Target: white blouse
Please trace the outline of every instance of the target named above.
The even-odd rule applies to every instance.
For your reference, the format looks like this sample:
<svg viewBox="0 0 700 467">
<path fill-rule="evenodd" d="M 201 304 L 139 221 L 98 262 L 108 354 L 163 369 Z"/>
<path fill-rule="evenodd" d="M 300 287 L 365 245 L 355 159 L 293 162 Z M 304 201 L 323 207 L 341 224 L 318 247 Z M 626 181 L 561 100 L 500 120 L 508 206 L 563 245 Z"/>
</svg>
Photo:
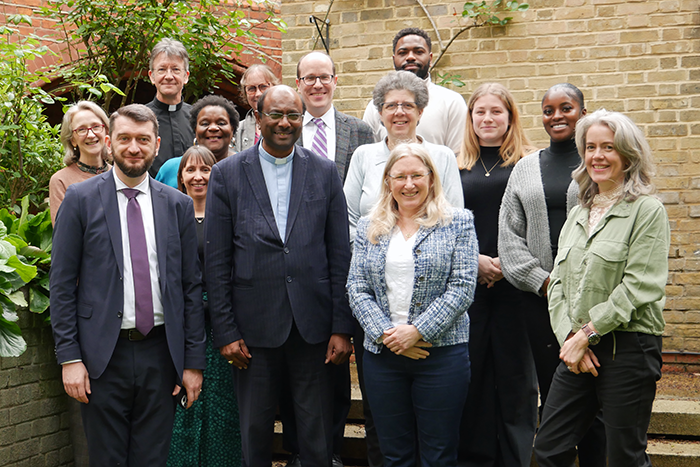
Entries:
<svg viewBox="0 0 700 467">
<path fill-rule="evenodd" d="M 412 298 L 414 283 L 415 265 L 413 255 L 413 249 L 416 237 L 415 232 L 409 239 L 405 239 L 398 225 L 393 230 L 392 236 L 386 254 L 385 277 L 391 322 L 395 325 L 408 324 L 408 313 Z"/>
</svg>

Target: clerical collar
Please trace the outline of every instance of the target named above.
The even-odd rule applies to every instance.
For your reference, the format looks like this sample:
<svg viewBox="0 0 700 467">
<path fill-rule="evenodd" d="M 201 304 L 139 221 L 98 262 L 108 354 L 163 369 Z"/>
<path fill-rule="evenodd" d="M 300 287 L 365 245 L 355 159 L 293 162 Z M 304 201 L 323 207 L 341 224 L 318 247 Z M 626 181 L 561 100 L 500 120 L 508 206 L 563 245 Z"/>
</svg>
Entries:
<svg viewBox="0 0 700 467">
<path fill-rule="evenodd" d="M 292 148 L 292 152 L 287 156 L 283 158 L 278 158 L 271 155 L 263 148 L 262 142 L 260 142 L 259 147 L 259 154 L 261 158 L 269 163 L 276 165 L 284 165 L 292 161 L 295 151 L 295 147 Z"/>
<path fill-rule="evenodd" d="M 180 110 L 183 104 L 183 103 L 182 99 L 178 104 L 173 105 L 164 103 L 160 101 L 156 98 L 154 98 L 154 102 L 155 102 L 157 107 L 161 110 L 166 110 L 170 112 L 174 112 Z"/>
</svg>

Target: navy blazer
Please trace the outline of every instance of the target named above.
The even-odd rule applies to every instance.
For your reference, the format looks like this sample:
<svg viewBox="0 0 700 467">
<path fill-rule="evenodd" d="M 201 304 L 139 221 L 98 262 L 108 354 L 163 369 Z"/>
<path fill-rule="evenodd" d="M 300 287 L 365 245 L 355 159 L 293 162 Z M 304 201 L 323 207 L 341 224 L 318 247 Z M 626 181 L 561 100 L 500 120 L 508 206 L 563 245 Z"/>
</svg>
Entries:
<svg viewBox="0 0 700 467">
<path fill-rule="evenodd" d="M 345 181 L 352 156 L 356 149 L 362 145 L 374 143 L 374 135 L 370 126 L 360 119 L 342 113 L 335 109 L 336 140 L 335 163 L 343 183 Z M 303 146 L 303 136 L 300 136 L 297 144 Z"/>
<path fill-rule="evenodd" d="M 124 297 L 122 277 L 123 271 L 123 255 L 119 212 L 114 174 L 110 171 L 69 187 L 58 213 L 53 234 L 52 263 L 50 273 L 50 308 L 58 363 L 82 359 L 91 378 L 99 378 L 110 360 L 120 332 Z M 184 368 L 205 369 L 205 336 L 200 273 L 193 205 L 191 199 L 174 189 L 150 179 L 163 310 L 168 345 L 171 357 L 180 379 Z"/>
<path fill-rule="evenodd" d="M 212 168 L 208 190 L 205 221 L 205 257 L 207 284 L 215 347 L 221 347 L 243 338 L 248 346 L 271 348 L 279 347 L 286 341 L 294 322 L 306 343 L 317 344 L 328 340 L 332 333 L 353 334 L 354 324 L 345 293 L 345 284 L 350 262 L 349 231 L 346 205 L 340 178 L 333 162 L 296 145 L 292 173 L 291 191 L 285 241 L 280 238 L 266 186 L 258 153 L 259 144 L 225 159 Z"/>
</svg>

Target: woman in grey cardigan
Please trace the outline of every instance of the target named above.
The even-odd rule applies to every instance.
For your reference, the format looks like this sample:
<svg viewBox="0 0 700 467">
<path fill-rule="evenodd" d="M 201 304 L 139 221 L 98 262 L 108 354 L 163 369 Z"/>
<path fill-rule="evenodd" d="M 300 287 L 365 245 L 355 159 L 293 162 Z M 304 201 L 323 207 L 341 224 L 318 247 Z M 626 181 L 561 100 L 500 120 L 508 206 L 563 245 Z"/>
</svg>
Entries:
<svg viewBox="0 0 700 467">
<path fill-rule="evenodd" d="M 536 367 L 542 408 L 546 401 L 553 376 L 559 361 L 559 345 L 550 325 L 546 292 L 558 245 L 559 234 L 570 209 L 577 205 L 578 186 L 571 178 L 571 173 L 578 165 L 580 161 L 574 138 L 575 123 L 586 114 L 583 95 L 579 89 L 568 83 L 554 85 L 547 91 L 542 101 L 542 119 L 544 127 L 550 137 L 550 147 L 527 156 L 518 163 L 511 174 L 500 208 L 498 246 L 502 270 L 506 279 L 517 288 L 528 293 L 523 294 L 522 312 L 526 314 L 527 330 Z M 586 467 L 605 465 L 605 435 L 602 423 L 599 417 L 579 445 L 580 465 Z"/>
</svg>

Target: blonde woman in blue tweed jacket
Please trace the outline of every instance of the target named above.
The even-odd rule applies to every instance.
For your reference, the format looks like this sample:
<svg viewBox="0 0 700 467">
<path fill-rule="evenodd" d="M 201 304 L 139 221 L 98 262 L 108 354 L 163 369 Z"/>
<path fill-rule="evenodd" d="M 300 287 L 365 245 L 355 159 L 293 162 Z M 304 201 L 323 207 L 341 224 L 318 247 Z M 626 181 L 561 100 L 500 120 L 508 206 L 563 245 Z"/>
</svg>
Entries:
<svg viewBox="0 0 700 467">
<path fill-rule="evenodd" d="M 472 302 L 478 267 L 478 249 L 471 211 L 450 207 L 443 194 L 441 184 L 429 155 L 420 144 L 400 144 L 393 150 L 385 167 L 379 201 L 369 216 L 359 221 L 347 287 L 352 310 L 365 332 L 364 368 L 367 394 L 374 417 L 385 467 L 416 465 L 416 427 L 422 466 L 457 465 L 457 451 L 460 420 L 470 378 L 470 368 L 468 350 L 469 318 L 466 312 Z"/>
</svg>

